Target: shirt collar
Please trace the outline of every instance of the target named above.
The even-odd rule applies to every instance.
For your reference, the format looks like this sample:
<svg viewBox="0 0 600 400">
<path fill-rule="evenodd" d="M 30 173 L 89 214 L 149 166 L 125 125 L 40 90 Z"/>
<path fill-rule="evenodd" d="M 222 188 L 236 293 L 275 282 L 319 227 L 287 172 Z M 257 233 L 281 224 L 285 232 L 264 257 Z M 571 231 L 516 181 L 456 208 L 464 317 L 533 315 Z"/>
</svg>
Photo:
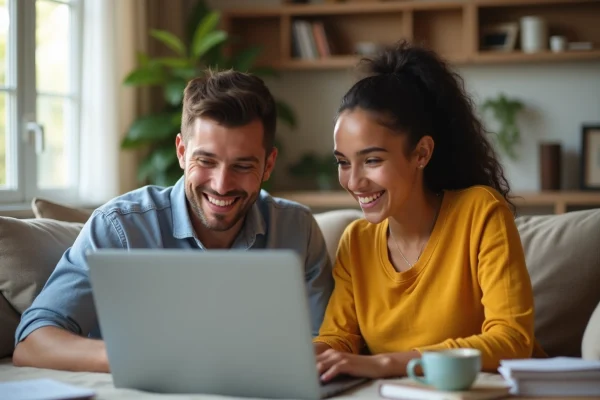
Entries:
<svg viewBox="0 0 600 400">
<path fill-rule="evenodd" d="M 173 187 L 170 195 L 170 199 L 172 212 L 173 234 L 174 237 L 179 239 L 192 238 L 195 236 L 194 231 L 187 207 L 187 201 L 184 188 L 184 177 L 182 176 Z"/>
<path fill-rule="evenodd" d="M 173 187 L 170 196 L 172 210 L 173 232 L 173 236 L 178 239 L 195 238 L 194 229 L 188 212 L 187 203 L 184 187 L 184 177 L 181 177 Z M 244 223 L 240 232 L 234 241 L 233 247 L 251 247 L 255 240 L 257 235 L 266 235 L 266 223 L 258 202 L 262 201 L 260 194 L 258 198 L 248 212 Z"/>
</svg>

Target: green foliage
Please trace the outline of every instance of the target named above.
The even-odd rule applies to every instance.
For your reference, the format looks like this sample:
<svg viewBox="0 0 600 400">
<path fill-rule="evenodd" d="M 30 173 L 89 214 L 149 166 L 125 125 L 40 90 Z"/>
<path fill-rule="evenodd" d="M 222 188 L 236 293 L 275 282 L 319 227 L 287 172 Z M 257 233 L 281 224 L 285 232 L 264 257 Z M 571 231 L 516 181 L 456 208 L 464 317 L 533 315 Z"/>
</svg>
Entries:
<svg viewBox="0 0 600 400">
<path fill-rule="evenodd" d="M 487 99 L 482 106 L 482 112 L 491 111 L 492 115 L 499 125 L 499 129 L 495 138 L 502 151 L 510 158 L 514 160 L 517 158 L 514 147 L 520 142 L 520 131 L 516 122 L 517 114 L 525 107 L 521 101 L 514 99 L 510 99 L 501 93 L 495 98 Z"/>
<path fill-rule="evenodd" d="M 332 190 L 337 174 L 337 168 L 334 157 L 330 155 L 321 156 L 313 152 L 307 152 L 294 164 L 289 167 L 289 172 L 291 176 L 314 179 L 314 180 L 320 190 Z"/>
<path fill-rule="evenodd" d="M 209 9 L 203 1 L 199 1 L 190 15 L 184 40 L 165 30 L 152 30 L 150 34 L 152 38 L 161 42 L 173 52 L 173 56 L 152 58 L 147 54 L 141 53 L 137 55 L 138 66 L 125 77 L 123 84 L 136 87 L 159 87 L 162 91 L 166 107 L 160 112 L 140 117 L 132 123 L 121 144 L 122 149 L 148 149 L 147 158 L 139 165 L 137 177 L 140 183 L 148 183 L 166 186 L 173 185 L 182 174 L 175 152 L 175 137 L 180 130 L 183 94 L 187 82 L 195 77 L 201 76 L 207 68 L 223 70 L 228 69 L 252 73 L 262 77 L 277 75 L 273 69 L 262 67 L 253 67 L 261 51 L 260 47 L 249 47 L 227 56 L 224 47 L 235 39 L 219 28 L 220 13 Z M 283 123 L 292 128 L 296 127 L 296 119 L 293 111 L 285 102 L 277 101 L 278 118 Z"/>
</svg>

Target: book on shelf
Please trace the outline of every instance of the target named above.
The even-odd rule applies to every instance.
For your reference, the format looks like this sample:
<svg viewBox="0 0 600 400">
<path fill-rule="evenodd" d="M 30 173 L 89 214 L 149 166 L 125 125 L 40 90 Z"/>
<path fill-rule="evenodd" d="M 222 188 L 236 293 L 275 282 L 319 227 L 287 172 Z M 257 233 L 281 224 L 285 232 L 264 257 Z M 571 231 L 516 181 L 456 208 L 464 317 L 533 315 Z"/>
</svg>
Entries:
<svg viewBox="0 0 600 400">
<path fill-rule="evenodd" d="M 329 41 L 322 21 L 317 21 L 311 22 L 306 20 L 298 19 L 292 23 L 292 55 L 296 58 L 311 60 L 327 57 L 331 55 L 331 45 Z"/>
<path fill-rule="evenodd" d="M 584 360 L 580 358 L 568 357 L 553 357 L 555 358 L 539 359 L 503 360 L 498 370 L 501 374 L 511 385 L 511 394 L 526 396 L 600 396 L 600 361 Z"/>
<path fill-rule="evenodd" d="M 481 374 L 470 389 L 461 391 L 446 391 L 438 390 L 430 386 L 419 383 L 409 378 L 403 378 L 399 380 L 383 381 L 379 386 L 379 395 L 384 398 L 391 399 L 432 400 L 488 400 L 501 399 L 509 396 L 510 387 L 499 375 Z"/>
</svg>

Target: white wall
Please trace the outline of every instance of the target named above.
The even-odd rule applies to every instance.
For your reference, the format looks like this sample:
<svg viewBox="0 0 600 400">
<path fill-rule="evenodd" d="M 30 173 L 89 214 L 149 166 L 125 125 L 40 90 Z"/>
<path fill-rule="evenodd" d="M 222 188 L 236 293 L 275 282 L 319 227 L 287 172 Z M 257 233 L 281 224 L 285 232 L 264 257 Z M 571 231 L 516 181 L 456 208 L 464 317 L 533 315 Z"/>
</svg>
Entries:
<svg viewBox="0 0 600 400">
<path fill-rule="evenodd" d="M 457 68 L 464 78 L 467 89 L 473 96 L 477 104 L 481 104 L 485 98 L 503 92 L 510 97 L 516 97 L 525 103 L 526 109 L 519 119 L 522 137 L 522 142 L 518 150 L 520 159 L 513 161 L 502 158 L 512 189 L 522 191 L 539 190 L 538 146 L 540 141 L 561 141 L 563 148 L 563 188 L 568 189 L 577 189 L 579 184 L 579 157 L 581 137 L 581 124 L 594 123 L 600 125 L 600 61 L 582 61 L 584 62 L 465 66 Z M 354 81 L 351 72 L 342 70 L 325 71 L 290 71 L 282 73 L 280 78 L 267 81 L 275 96 L 288 102 L 298 114 L 299 127 L 293 132 L 281 130 L 281 138 L 286 147 L 283 162 L 296 160 L 302 152 L 315 149 L 325 154 L 332 151 L 332 119 L 341 98 Z M 280 0 L 213 0 L 208 3 L 217 8 L 260 6 L 272 6 L 280 4 Z M 286 181 L 280 175 L 278 183 L 284 185 Z"/>
</svg>

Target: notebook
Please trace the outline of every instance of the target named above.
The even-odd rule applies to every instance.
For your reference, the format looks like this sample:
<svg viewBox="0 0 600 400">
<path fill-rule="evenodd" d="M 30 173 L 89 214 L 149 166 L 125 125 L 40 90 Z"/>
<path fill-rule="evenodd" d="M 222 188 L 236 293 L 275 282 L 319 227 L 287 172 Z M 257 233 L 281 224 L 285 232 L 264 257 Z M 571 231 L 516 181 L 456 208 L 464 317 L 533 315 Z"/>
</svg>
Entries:
<svg viewBox="0 0 600 400">
<path fill-rule="evenodd" d="M 380 396 L 388 399 L 435 400 L 490 400 L 504 398 L 509 396 L 510 387 L 500 376 L 496 375 L 482 373 L 470 389 L 465 391 L 441 391 L 434 388 L 417 382 L 409 378 L 404 378 L 399 380 L 382 382 L 379 387 L 379 392 Z"/>
<path fill-rule="evenodd" d="M 600 361 L 587 360 L 573 357 L 556 357 L 544 359 L 530 359 L 502 360 L 498 370 L 511 385 L 511 394 L 526 396 L 596 396 L 600 397 Z"/>
</svg>

